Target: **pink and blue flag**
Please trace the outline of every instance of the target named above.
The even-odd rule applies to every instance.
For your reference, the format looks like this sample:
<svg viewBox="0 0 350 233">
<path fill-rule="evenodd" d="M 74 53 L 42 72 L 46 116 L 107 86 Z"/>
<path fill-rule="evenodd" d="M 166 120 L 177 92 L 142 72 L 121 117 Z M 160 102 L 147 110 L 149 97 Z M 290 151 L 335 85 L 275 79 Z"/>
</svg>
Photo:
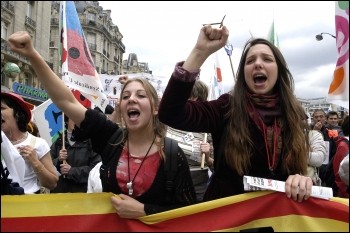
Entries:
<svg viewBox="0 0 350 233">
<path fill-rule="evenodd" d="M 82 28 L 79 19 L 74 2 L 75 1 L 61 1 L 60 12 L 61 13 L 60 17 L 61 49 L 62 79 L 69 88 L 77 90 L 95 105 L 104 110 L 108 103 L 107 97 L 103 91 L 103 87 L 98 74 L 95 68 L 93 60 Z"/>
</svg>

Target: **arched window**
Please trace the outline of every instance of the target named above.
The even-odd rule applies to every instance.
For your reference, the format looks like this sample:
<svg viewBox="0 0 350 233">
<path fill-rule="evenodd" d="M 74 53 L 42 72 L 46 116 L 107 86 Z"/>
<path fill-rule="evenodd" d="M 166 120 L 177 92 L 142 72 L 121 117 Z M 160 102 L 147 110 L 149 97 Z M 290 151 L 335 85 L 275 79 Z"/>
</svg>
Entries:
<svg viewBox="0 0 350 233">
<path fill-rule="evenodd" d="M 24 72 L 23 79 L 23 84 L 28 85 L 30 85 L 31 87 L 32 83 L 33 75 L 27 72 Z"/>
</svg>

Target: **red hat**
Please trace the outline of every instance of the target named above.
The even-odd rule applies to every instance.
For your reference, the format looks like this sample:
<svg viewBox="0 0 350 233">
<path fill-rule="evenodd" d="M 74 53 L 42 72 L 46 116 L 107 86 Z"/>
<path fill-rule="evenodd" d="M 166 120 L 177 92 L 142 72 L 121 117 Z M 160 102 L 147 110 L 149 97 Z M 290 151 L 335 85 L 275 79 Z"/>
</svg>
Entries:
<svg viewBox="0 0 350 233">
<path fill-rule="evenodd" d="M 24 100 L 22 97 L 12 92 L 1 92 L 1 98 L 3 97 L 7 97 L 17 103 L 24 111 L 27 116 L 27 122 L 25 123 L 29 123 L 31 119 L 32 116 L 31 111 L 34 107 L 34 105 L 25 101 Z"/>
</svg>

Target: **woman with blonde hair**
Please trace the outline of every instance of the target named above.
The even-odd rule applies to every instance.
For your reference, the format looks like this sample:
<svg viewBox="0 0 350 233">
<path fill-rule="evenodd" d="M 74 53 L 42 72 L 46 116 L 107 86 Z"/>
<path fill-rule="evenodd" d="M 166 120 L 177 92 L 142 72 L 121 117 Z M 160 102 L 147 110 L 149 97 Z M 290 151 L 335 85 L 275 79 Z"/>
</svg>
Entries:
<svg viewBox="0 0 350 233">
<path fill-rule="evenodd" d="M 126 126 L 124 131 L 115 123 L 107 119 L 106 115 L 92 109 L 87 109 L 79 103 L 72 93 L 61 80 L 50 68 L 33 46 L 30 35 L 26 32 L 16 32 L 9 37 L 8 41 L 12 50 L 28 58 L 39 79 L 53 101 L 80 129 L 76 139 L 90 138 L 93 150 L 101 155 L 102 159 L 111 157 L 112 161 L 105 169 L 107 170 L 103 179 L 101 179 L 103 185 L 103 191 L 119 194 L 118 197 L 111 197 L 112 204 L 119 215 L 124 218 L 136 218 L 196 203 L 196 199 L 187 161 L 181 148 L 177 147 L 177 169 L 171 196 L 166 195 L 167 191 L 166 175 L 164 169 L 164 144 L 165 126 L 158 120 L 158 97 L 155 89 L 146 79 L 130 79 L 124 84 L 120 98 L 120 111 Z M 121 137 L 113 138 L 115 131 L 121 131 Z M 110 152 L 105 154 L 104 149 L 110 146 L 114 146 Z"/>
</svg>

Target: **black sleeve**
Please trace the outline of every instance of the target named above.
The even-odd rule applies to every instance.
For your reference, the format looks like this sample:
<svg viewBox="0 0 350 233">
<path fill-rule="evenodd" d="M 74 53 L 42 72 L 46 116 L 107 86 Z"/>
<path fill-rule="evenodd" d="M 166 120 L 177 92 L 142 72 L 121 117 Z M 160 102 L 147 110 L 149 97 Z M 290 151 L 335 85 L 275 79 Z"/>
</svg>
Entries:
<svg viewBox="0 0 350 233">
<path fill-rule="evenodd" d="M 99 154 L 102 154 L 106 144 L 115 131 L 120 127 L 111 121 L 107 119 L 106 115 L 96 110 L 88 109 L 85 114 L 84 120 L 80 123 L 80 128 L 75 129 L 74 136 L 77 141 L 84 141 L 91 138 L 92 147 L 95 152 Z"/>
</svg>

